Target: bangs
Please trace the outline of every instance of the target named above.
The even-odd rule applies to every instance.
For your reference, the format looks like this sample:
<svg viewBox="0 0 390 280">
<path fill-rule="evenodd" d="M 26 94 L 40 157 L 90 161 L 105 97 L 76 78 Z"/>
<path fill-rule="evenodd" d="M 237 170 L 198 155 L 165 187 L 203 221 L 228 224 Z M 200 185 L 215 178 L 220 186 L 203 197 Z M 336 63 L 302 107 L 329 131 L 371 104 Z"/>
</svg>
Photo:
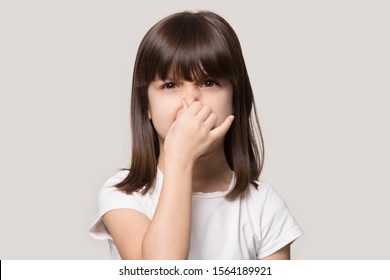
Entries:
<svg viewBox="0 0 390 280">
<path fill-rule="evenodd" d="M 189 13 L 184 16 L 173 18 L 169 18 L 159 23 L 151 29 L 143 42 L 144 46 L 144 53 L 140 55 L 140 68 L 138 72 L 145 74 L 138 80 L 144 87 L 157 78 L 164 80 L 170 79 L 192 81 L 199 81 L 208 77 L 231 79 L 235 74 L 235 69 L 234 56 L 228 43 L 224 37 L 212 23 L 199 15 Z"/>
</svg>

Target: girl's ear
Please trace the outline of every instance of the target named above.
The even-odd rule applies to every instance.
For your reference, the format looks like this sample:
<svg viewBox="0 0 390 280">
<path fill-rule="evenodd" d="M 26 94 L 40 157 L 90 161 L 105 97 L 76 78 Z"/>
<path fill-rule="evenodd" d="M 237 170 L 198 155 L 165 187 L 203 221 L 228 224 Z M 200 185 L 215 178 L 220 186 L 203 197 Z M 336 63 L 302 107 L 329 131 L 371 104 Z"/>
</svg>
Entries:
<svg viewBox="0 0 390 280">
<path fill-rule="evenodd" d="M 148 107 L 148 117 L 150 121 L 152 119 L 149 106 Z"/>
</svg>

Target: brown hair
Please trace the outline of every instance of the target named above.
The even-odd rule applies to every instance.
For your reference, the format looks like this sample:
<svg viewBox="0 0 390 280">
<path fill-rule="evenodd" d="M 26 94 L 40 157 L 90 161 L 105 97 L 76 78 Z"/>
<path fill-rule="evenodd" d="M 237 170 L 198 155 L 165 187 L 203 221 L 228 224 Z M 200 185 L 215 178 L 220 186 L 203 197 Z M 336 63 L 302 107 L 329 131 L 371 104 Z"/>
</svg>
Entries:
<svg viewBox="0 0 390 280">
<path fill-rule="evenodd" d="M 226 199 L 234 199 L 246 189 L 251 182 L 257 188 L 256 181 L 260 175 L 264 161 L 264 145 L 254 101 L 253 93 L 238 38 L 231 26 L 220 15 L 207 11 L 201 11 L 196 13 L 186 12 L 176 13 L 161 20 L 148 31 L 139 46 L 134 68 L 132 90 L 131 109 L 132 149 L 131 165 L 129 169 L 121 169 L 129 171 L 127 177 L 115 186 L 121 190 L 129 194 L 135 191 L 142 191 L 144 195 L 155 183 L 159 153 L 159 144 L 157 134 L 148 116 L 148 96 L 147 92 L 149 84 L 157 77 L 163 80 L 171 76 L 189 81 L 198 80 L 206 76 L 216 78 L 225 78 L 231 82 L 233 89 L 233 112 L 235 119 L 225 137 L 224 147 L 226 159 L 230 167 L 236 174 L 236 184 L 230 193 L 226 195 Z"/>
</svg>

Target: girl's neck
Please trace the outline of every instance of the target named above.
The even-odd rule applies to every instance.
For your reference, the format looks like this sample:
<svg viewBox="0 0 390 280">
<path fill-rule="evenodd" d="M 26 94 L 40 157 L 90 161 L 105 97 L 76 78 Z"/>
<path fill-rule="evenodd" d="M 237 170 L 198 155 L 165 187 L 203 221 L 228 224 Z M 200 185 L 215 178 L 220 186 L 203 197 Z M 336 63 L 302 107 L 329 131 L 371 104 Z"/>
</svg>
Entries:
<svg viewBox="0 0 390 280">
<path fill-rule="evenodd" d="M 198 158 L 194 164 L 193 171 L 192 186 L 193 192 L 212 192 L 223 191 L 227 190 L 232 179 L 233 174 L 227 162 L 222 145 L 219 149 L 209 152 Z M 159 159 L 158 166 L 160 170 L 164 173 L 164 155 L 165 154 L 161 153 Z"/>
<path fill-rule="evenodd" d="M 227 190 L 232 179 L 233 174 L 230 168 L 227 163 L 225 155 L 222 146 L 222 151 L 216 151 L 212 153 L 209 153 L 201 157 L 195 162 L 193 170 L 193 192 L 210 192 L 223 191 Z"/>
</svg>

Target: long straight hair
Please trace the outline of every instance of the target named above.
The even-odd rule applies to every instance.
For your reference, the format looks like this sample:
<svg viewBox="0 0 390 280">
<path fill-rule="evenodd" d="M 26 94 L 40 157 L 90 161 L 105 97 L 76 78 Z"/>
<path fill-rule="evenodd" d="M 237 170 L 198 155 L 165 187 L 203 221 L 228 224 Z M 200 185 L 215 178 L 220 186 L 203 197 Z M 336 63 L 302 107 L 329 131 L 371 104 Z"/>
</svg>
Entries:
<svg viewBox="0 0 390 280">
<path fill-rule="evenodd" d="M 251 184 L 257 187 L 257 181 L 263 168 L 264 158 L 264 145 L 255 105 L 251 86 L 238 37 L 232 28 L 220 15 L 207 11 L 201 11 L 196 13 L 188 12 L 176 13 L 161 20 L 150 29 L 141 41 L 137 54 L 134 69 L 132 86 L 131 111 L 132 147 L 131 164 L 129 169 L 121 169 L 129 171 L 127 177 L 115 186 L 128 194 L 138 191 L 145 195 L 155 183 L 158 159 L 160 154 L 158 136 L 148 116 L 148 86 L 157 77 L 163 80 L 169 77 L 190 81 L 199 80 L 205 77 L 222 78 L 229 80 L 233 88 L 233 112 L 235 120 L 225 136 L 224 145 L 224 151 L 229 167 L 236 173 L 236 180 L 234 188 L 226 195 L 227 200 L 237 198 Z"/>
</svg>

